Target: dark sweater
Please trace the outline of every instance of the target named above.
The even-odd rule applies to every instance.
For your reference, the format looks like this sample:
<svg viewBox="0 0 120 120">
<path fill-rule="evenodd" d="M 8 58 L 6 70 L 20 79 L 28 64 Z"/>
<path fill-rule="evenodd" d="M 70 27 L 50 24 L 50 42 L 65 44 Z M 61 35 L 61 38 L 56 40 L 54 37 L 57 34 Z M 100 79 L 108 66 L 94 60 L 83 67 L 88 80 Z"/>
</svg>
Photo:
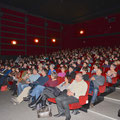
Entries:
<svg viewBox="0 0 120 120">
<path fill-rule="evenodd" d="M 33 83 L 31 84 L 38 85 L 43 85 L 49 80 L 48 76 L 43 77 L 43 76 L 42 76 L 37 79 L 38 80 Z"/>
<path fill-rule="evenodd" d="M 82 77 L 83 77 L 83 80 L 88 81 L 89 81 L 89 75 L 88 74 L 84 74 Z"/>
<path fill-rule="evenodd" d="M 76 79 L 75 78 L 76 73 L 74 71 L 70 73 L 69 74 L 69 70 L 66 74 L 66 76 L 70 75 L 72 79 Z"/>
</svg>

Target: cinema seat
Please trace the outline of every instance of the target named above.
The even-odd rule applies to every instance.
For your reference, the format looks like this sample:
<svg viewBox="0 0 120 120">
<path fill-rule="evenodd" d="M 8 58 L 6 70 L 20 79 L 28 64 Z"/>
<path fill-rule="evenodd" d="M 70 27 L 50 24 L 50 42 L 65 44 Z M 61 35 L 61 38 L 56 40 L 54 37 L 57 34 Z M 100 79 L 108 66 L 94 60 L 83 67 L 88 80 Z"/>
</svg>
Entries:
<svg viewBox="0 0 120 120">
<path fill-rule="evenodd" d="M 117 83 L 118 77 L 119 76 L 112 78 L 112 83 L 110 83 L 106 82 L 106 86 L 109 87 L 111 87 Z"/>
</svg>

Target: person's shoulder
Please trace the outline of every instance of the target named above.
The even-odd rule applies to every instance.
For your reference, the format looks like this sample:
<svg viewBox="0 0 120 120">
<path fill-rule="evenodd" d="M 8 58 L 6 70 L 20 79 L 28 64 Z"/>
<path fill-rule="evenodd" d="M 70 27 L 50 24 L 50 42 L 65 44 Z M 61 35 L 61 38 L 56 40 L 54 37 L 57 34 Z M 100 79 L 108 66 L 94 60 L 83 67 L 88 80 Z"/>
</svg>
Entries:
<svg viewBox="0 0 120 120">
<path fill-rule="evenodd" d="M 82 81 L 84 86 L 88 86 L 87 82 L 83 80 L 84 81 Z"/>
<path fill-rule="evenodd" d="M 35 75 L 39 77 L 40 77 L 40 74 Z"/>
</svg>

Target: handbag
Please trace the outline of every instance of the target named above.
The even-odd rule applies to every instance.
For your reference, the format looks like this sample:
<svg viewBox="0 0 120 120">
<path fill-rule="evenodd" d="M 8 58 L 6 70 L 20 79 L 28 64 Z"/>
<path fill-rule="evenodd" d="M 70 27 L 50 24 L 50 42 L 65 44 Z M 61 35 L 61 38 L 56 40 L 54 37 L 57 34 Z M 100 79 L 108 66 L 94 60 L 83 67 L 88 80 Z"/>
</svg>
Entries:
<svg viewBox="0 0 120 120">
<path fill-rule="evenodd" d="M 60 95 L 61 92 L 59 88 L 55 87 L 48 87 L 44 88 L 46 89 L 50 92 L 56 97 Z"/>
<path fill-rule="evenodd" d="M 5 85 L 1 87 L 1 89 L 2 93 L 3 91 L 7 91 L 8 89 L 7 90 L 7 85 Z"/>
<path fill-rule="evenodd" d="M 40 118 L 48 117 L 52 117 L 52 115 L 51 108 L 48 106 L 42 106 L 42 108 L 41 106 L 39 110 L 37 110 L 37 117 Z"/>
</svg>

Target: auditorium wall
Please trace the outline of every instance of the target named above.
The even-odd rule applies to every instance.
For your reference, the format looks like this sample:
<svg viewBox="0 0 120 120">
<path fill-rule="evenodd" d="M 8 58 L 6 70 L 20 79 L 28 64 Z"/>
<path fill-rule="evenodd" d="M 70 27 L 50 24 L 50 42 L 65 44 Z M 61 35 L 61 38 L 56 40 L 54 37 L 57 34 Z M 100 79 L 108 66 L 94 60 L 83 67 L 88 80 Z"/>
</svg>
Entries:
<svg viewBox="0 0 120 120">
<path fill-rule="evenodd" d="M 85 21 L 80 23 L 72 24 L 68 24 L 64 25 L 63 34 L 63 39 L 64 43 L 63 44 L 63 48 L 67 48 L 65 47 L 72 48 L 84 47 L 95 46 L 118 46 L 120 43 L 120 27 L 119 29 L 120 23 L 120 14 L 114 14 L 107 16 L 98 18 L 91 20 Z M 81 35 L 80 32 L 80 30 L 84 30 L 84 34 Z"/>
<path fill-rule="evenodd" d="M 19 9 L 8 7 L 0 7 L 0 55 L 38 55 L 44 53 L 42 54 L 53 52 L 51 51 L 56 51 L 60 49 L 61 49 L 62 39 L 62 24 L 59 22 L 45 18 L 36 16 L 31 14 L 27 13 L 27 11 L 17 10 Z M 12 40 L 16 40 L 17 41 L 17 45 L 12 45 L 11 42 Z M 36 43 L 35 44 L 34 39 L 38 39 L 40 43 Z M 52 43 L 52 39 L 54 38 L 56 39 L 56 43 Z"/>
</svg>

